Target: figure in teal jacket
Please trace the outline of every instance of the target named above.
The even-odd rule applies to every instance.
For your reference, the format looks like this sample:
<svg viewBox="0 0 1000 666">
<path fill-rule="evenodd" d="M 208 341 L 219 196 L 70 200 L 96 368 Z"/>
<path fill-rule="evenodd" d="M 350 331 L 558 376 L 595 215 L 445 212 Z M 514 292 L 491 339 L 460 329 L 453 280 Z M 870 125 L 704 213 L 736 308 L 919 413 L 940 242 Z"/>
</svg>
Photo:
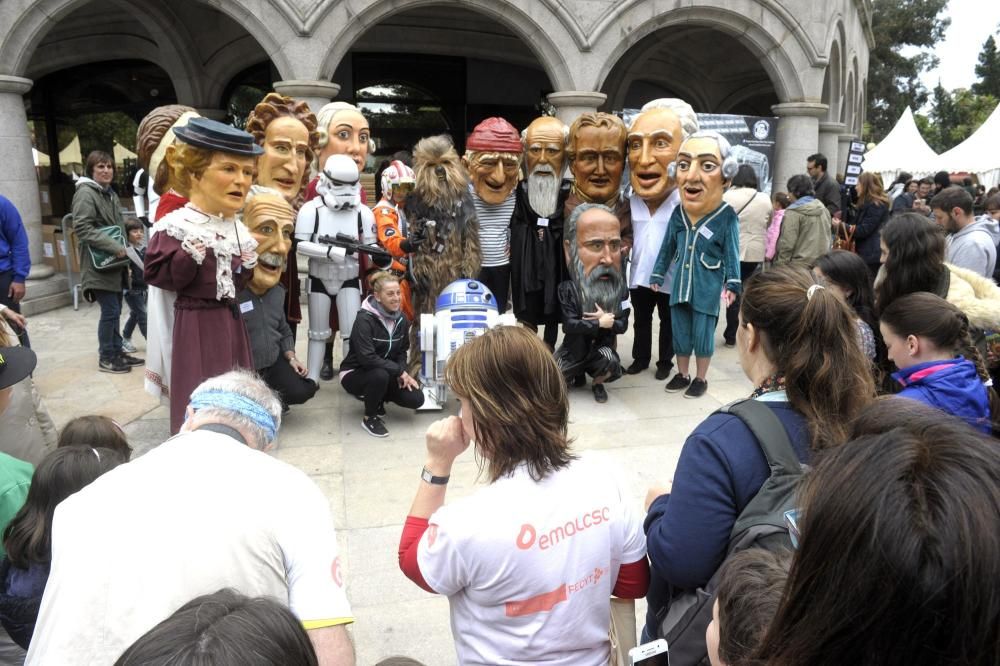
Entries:
<svg viewBox="0 0 1000 666">
<path fill-rule="evenodd" d="M 706 375 L 714 348 L 714 338 L 721 300 L 732 303 L 741 289 L 739 257 L 739 231 L 737 214 L 722 198 L 724 190 L 739 168 L 727 140 L 715 131 L 699 131 L 685 139 L 671 168 L 681 194 L 681 205 L 674 210 L 650 278 L 650 287 L 658 291 L 668 271 L 674 270 L 670 302 L 674 352 L 677 358 L 678 373 L 665 387 L 667 392 L 685 391 L 685 397 L 694 398 L 702 396 L 707 389 Z M 688 371 L 692 351 L 696 358 L 696 377 L 692 380 Z"/>
</svg>

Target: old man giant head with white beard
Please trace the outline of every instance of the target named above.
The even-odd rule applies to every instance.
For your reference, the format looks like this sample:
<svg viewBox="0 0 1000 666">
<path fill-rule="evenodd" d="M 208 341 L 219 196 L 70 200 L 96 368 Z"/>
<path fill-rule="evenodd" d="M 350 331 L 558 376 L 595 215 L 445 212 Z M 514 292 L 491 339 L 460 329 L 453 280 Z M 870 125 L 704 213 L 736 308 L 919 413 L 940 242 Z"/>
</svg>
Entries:
<svg viewBox="0 0 1000 666">
<path fill-rule="evenodd" d="M 555 117 L 540 117 L 533 121 L 523 133 L 527 179 L 528 199 L 532 209 L 542 218 L 551 218 L 558 208 L 561 183 L 566 155 L 565 149 L 568 127 Z"/>
</svg>

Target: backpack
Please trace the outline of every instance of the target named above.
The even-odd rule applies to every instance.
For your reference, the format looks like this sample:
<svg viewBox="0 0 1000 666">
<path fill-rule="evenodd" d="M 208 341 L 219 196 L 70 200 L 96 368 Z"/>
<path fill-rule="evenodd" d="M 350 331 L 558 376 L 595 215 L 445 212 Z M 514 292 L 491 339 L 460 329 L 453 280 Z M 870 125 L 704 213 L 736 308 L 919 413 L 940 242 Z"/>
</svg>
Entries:
<svg viewBox="0 0 1000 666">
<path fill-rule="evenodd" d="M 767 459 L 771 472 L 757 493 L 738 516 L 731 533 L 726 559 L 735 552 L 756 547 L 771 551 L 788 550 L 791 545 L 783 513 L 795 508 L 797 487 L 806 467 L 802 465 L 780 420 L 766 404 L 753 399 L 742 399 L 720 408 L 717 413 L 731 414 L 740 418 L 750 430 Z M 712 608 L 717 590 L 720 566 L 705 586 L 673 596 L 669 605 L 658 614 L 658 637 L 666 639 L 669 647 L 671 666 L 691 666 L 708 662 L 705 634 L 712 617 Z"/>
</svg>

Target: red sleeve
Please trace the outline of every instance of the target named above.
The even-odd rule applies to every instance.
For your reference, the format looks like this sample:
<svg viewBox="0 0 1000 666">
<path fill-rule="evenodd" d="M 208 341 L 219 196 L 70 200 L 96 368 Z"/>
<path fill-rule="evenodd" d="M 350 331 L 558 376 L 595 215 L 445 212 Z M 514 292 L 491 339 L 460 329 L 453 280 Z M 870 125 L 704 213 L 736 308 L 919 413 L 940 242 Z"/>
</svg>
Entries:
<svg viewBox="0 0 1000 666">
<path fill-rule="evenodd" d="M 168 235 L 166 231 L 161 230 L 153 234 L 149 243 L 144 261 L 144 279 L 147 283 L 169 291 L 179 292 L 189 285 L 197 275 L 199 267 L 192 257 L 183 249 L 180 241 Z"/>
<path fill-rule="evenodd" d="M 620 568 L 617 580 L 612 592 L 615 597 L 626 599 L 636 599 L 644 597 L 648 591 L 650 573 L 648 561 L 644 556 L 641 560 L 623 565 Z"/>
<path fill-rule="evenodd" d="M 419 569 L 417 558 L 418 547 L 421 537 L 428 528 L 428 519 L 408 516 L 404 525 L 400 541 L 398 554 L 400 568 L 405 575 L 423 589 L 429 592 L 434 593 L 424 579 Z M 648 568 L 647 570 L 647 584 L 648 582 Z"/>
</svg>

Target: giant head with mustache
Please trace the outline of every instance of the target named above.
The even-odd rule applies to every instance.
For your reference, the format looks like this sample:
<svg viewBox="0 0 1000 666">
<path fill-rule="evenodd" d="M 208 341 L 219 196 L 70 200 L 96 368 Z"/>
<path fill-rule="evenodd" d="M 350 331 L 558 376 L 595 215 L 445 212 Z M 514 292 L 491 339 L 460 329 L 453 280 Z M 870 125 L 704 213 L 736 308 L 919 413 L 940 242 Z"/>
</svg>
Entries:
<svg viewBox="0 0 1000 666">
<path fill-rule="evenodd" d="M 292 244 L 295 224 L 295 214 L 283 191 L 255 185 L 251 189 L 243 213 L 244 222 L 257 242 L 258 263 L 254 268 L 249 285 L 250 290 L 259 296 L 264 294 L 276 285 L 287 263 L 287 256 Z"/>
<path fill-rule="evenodd" d="M 610 208 L 600 204 L 582 204 L 576 207 L 566 222 L 564 243 L 567 265 L 579 292 L 580 304 L 585 312 L 593 312 L 595 304 L 605 312 L 617 314 L 621 311 L 622 296 L 625 291 L 625 279 L 622 269 L 622 242 L 619 221 Z"/>
</svg>

